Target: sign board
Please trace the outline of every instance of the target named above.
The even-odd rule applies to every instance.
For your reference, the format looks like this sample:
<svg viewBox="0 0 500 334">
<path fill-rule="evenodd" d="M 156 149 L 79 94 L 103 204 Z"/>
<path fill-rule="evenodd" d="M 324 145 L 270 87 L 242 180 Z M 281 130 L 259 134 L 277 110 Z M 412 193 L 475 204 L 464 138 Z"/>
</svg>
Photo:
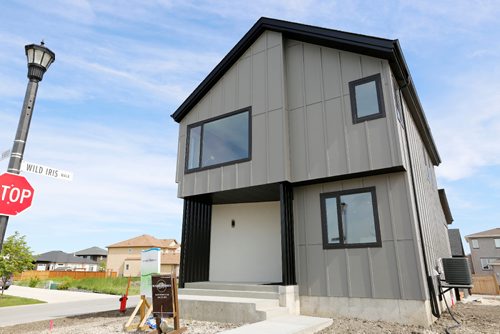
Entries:
<svg viewBox="0 0 500 334">
<path fill-rule="evenodd" d="M 150 298 L 152 297 L 152 283 L 151 278 L 153 274 L 159 274 L 161 265 L 160 261 L 161 255 L 161 248 L 150 248 L 152 249 L 145 250 L 141 252 L 141 277 L 140 294 Z"/>
<path fill-rule="evenodd" d="M 173 298 L 172 291 L 173 287 L 171 275 L 152 275 L 152 295 L 153 315 L 159 315 L 163 317 L 173 317 L 174 313 Z"/>
<path fill-rule="evenodd" d="M 5 215 L 16 215 L 31 206 L 34 193 L 34 190 L 25 177 L 9 173 L 5 173 L 0 176 L 0 214 Z"/>
<path fill-rule="evenodd" d="M 11 150 L 9 149 L 1 153 L 0 157 L 0 161 L 1 161 L 7 158 L 11 155 Z"/>
<path fill-rule="evenodd" d="M 73 173 L 66 171 L 34 163 L 28 162 L 23 160 L 21 164 L 21 169 L 22 171 L 40 175 L 68 181 L 73 181 Z"/>
</svg>

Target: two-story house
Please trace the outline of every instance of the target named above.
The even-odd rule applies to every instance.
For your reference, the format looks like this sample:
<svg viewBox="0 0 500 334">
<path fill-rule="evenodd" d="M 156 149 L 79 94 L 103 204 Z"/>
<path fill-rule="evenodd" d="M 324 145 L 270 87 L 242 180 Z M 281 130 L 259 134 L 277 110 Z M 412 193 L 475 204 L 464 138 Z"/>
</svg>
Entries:
<svg viewBox="0 0 500 334">
<path fill-rule="evenodd" d="M 180 246 L 175 239 L 159 239 L 150 235 L 145 234 L 107 246 L 108 250 L 106 269 L 116 272 L 118 276 L 131 277 L 138 277 L 141 273 L 141 252 L 151 248 L 161 248 L 161 273 L 169 273 L 174 272 L 178 273 L 180 260 Z"/>
<path fill-rule="evenodd" d="M 471 253 L 471 259 L 473 270 L 476 275 L 490 275 L 495 274 L 499 283 L 500 281 L 500 227 L 465 236 L 465 238 L 469 245 Z"/>
<path fill-rule="evenodd" d="M 442 257 L 451 257 L 447 231 L 449 209 L 438 193 L 434 169 L 441 161 L 398 41 L 333 30 L 262 17 L 232 49 L 171 116 L 179 125 L 179 137 L 177 170 L 178 196 L 184 200 L 180 288 L 191 282 L 247 282 L 297 287 L 301 314 L 328 316 L 336 314 L 409 323 L 429 324 L 440 311 L 436 296 L 436 281 L 433 271 Z"/>
</svg>

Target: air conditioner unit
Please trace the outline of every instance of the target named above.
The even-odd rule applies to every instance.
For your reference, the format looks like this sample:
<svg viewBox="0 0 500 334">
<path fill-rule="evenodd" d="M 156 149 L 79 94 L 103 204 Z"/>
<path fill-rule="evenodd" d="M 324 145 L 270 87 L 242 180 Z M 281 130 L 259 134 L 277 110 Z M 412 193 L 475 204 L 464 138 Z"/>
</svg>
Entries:
<svg viewBox="0 0 500 334">
<path fill-rule="evenodd" d="M 445 282 L 450 285 L 472 285 L 472 277 L 468 260 L 467 258 L 443 258 L 442 261 L 444 274 L 445 278 Z"/>
</svg>

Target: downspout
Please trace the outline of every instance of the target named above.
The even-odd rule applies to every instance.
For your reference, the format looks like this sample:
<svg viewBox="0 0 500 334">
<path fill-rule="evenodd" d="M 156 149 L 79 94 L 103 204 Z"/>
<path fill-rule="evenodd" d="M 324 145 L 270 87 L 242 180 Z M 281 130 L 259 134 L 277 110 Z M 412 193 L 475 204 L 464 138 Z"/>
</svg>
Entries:
<svg viewBox="0 0 500 334">
<path fill-rule="evenodd" d="M 434 287 L 433 278 L 429 273 L 427 256 L 426 255 L 424 239 L 420 212 L 417 198 L 417 194 L 414 171 L 411 156 L 411 152 L 409 142 L 405 112 L 404 111 L 402 100 L 401 90 L 408 87 L 409 83 L 408 79 L 403 77 L 404 81 L 404 85 L 398 89 L 398 93 L 400 98 L 400 107 L 404 125 L 404 129 L 406 145 L 408 153 L 408 160 L 412 184 L 415 205 L 417 217 L 418 228 L 420 236 L 420 241 L 421 245 L 426 277 L 427 279 L 427 285 L 429 292 L 431 308 L 431 312 L 436 318 L 440 318 L 440 312 L 438 304 L 437 298 Z"/>
</svg>

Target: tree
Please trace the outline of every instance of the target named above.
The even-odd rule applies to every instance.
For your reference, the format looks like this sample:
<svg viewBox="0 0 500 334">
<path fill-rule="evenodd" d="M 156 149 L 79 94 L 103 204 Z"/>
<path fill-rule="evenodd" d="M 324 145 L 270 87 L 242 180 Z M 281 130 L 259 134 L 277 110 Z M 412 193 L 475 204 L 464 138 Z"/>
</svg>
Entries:
<svg viewBox="0 0 500 334">
<path fill-rule="evenodd" d="M 106 269 L 106 260 L 101 260 L 98 264 L 98 271 L 105 271 Z"/>
<path fill-rule="evenodd" d="M 0 253 L 0 279 L 2 282 L 2 296 L 4 292 L 4 286 L 9 279 L 16 273 L 19 273 L 34 268 L 32 253 L 25 240 L 25 236 L 21 236 L 17 230 L 15 233 L 7 238 Z"/>
</svg>

